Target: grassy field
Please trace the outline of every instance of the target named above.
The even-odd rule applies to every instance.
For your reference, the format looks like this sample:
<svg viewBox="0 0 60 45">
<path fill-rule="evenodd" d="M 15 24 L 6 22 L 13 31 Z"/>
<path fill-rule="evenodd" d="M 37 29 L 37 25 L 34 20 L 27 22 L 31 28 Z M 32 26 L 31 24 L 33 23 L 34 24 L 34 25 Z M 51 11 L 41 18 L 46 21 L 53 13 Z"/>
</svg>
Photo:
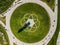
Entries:
<svg viewBox="0 0 60 45">
<path fill-rule="evenodd" d="M 16 37 L 21 41 L 28 43 L 33 43 L 37 42 L 41 40 L 46 36 L 49 31 L 50 27 L 50 19 L 48 15 L 48 14 L 44 8 L 37 4 L 33 3 L 27 3 L 25 4 L 24 4 L 16 8 L 16 9 L 13 13 L 10 20 L 10 24 L 11 30 Z M 39 28 L 37 28 L 35 32 L 28 32 L 27 29 L 24 29 L 22 32 L 18 33 L 18 30 L 22 27 L 20 21 L 21 23 L 21 19 L 25 16 L 24 15 L 28 13 L 31 14 L 35 14 L 38 18 L 40 23 Z M 29 27 L 28 31 L 30 29 Z M 32 29 L 35 30 L 35 29 L 36 28 Z M 24 30 L 25 30 L 25 31 L 24 32 Z M 27 32 L 26 33 L 26 31 L 27 31 Z"/>
<path fill-rule="evenodd" d="M 0 14 L 7 10 L 11 5 L 14 1 L 15 0 L 0 0 Z"/>
<path fill-rule="evenodd" d="M 4 28 L 5 27 L 2 27 L 1 23 L 0 25 L 0 44 L 3 45 L 10 45 L 9 42 L 8 36 Z M 3 35 L 5 39 L 4 41 L 3 38 L 1 34 L 2 32 L 3 34 Z M 4 42 L 7 42 L 7 44 L 4 44 Z"/>
<path fill-rule="evenodd" d="M 54 9 L 55 3 L 54 5 L 55 1 L 54 3 L 55 0 L 40 0 L 44 2 L 45 2 L 49 5 L 52 10 L 54 10 Z"/>
</svg>

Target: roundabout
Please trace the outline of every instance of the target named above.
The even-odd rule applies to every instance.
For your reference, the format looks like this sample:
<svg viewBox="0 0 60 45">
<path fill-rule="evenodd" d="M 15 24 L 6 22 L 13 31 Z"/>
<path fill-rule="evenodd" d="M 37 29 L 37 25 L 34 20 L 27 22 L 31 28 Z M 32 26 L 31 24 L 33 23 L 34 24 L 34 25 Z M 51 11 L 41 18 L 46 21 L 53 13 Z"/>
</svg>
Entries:
<svg viewBox="0 0 60 45">
<path fill-rule="evenodd" d="M 6 18 L 7 16 L 6 20 L 7 18 L 6 25 L 7 23 L 6 28 L 9 30 L 8 33 L 10 32 L 11 34 L 14 38 L 13 40 L 14 40 L 18 43 L 16 44 L 27 45 L 31 45 L 29 44 L 34 45 L 42 44 L 46 43 L 47 44 L 52 37 L 55 31 L 56 27 L 56 17 L 52 17 L 54 16 L 54 14 L 48 6 L 42 2 L 37 0 L 36 1 L 32 0 L 34 1 L 28 0 L 30 1 L 24 0 L 20 5 L 19 3 L 16 7 L 12 7 L 15 9 L 11 9 L 9 13 L 8 11 L 9 17 L 7 14 Z M 18 31 L 22 26 L 23 28 L 26 23 L 27 25 L 29 21 L 30 25 L 28 25 L 27 28 L 25 28 L 22 30 L 23 31 L 18 33 Z M 54 26 L 54 27 L 51 26 L 55 25 Z M 44 5 L 45 5 L 45 6 L 44 7 Z M 47 7 L 47 8 L 46 9 L 46 7 Z M 31 15 L 32 15 L 32 16 L 31 17 Z M 55 16 L 56 16 L 56 15 L 55 14 Z M 54 22 L 54 20 L 55 20 L 55 21 Z M 33 23 L 33 24 L 32 25 L 32 23 Z M 7 28 L 7 27 L 8 27 L 9 28 Z M 52 32 L 52 33 L 51 34 L 51 32 Z"/>
</svg>

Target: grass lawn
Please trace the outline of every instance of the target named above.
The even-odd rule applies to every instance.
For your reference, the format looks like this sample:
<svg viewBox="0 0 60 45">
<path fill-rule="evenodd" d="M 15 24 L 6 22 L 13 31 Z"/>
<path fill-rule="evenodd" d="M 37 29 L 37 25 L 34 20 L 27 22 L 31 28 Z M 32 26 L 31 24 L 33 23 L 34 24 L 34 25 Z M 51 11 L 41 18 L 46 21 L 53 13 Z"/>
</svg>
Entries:
<svg viewBox="0 0 60 45">
<path fill-rule="evenodd" d="M 15 0 L 0 0 L 0 14 L 7 10 L 11 5 L 14 1 Z"/>
<path fill-rule="evenodd" d="M 6 16 L 2 17 L 0 17 L 0 19 L 5 25 L 6 23 Z"/>
<path fill-rule="evenodd" d="M 39 5 L 34 3 L 26 3 L 16 8 L 11 17 L 11 19 L 10 19 L 10 27 L 11 27 L 11 30 L 18 40 L 19 39 L 20 41 L 26 42 L 26 43 L 35 43 L 35 42 L 41 41 L 47 34 L 49 32 L 49 29 L 50 29 L 50 18 L 49 18 L 48 14 L 45 9 Z M 34 26 L 32 27 L 33 29 L 31 29 L 31 31 L 34 30 L 37 30 L 33 32 L 30 32 L 28 30 L 30 30 L 31 27 L 28 27 L 21 32 L 20 33 L 18 33 L 18 30 L 23 26 L 21 25 L 21 21 L 24 17 L 27 14 L 30 15 L 30 14 L 33 14 L 34 15 L 35 14 L 37 16 L 40 23 L 36 23 L 36 24 L 39 24 L 35 26 L 40 26 L 37 29 L 36 28 L 33 28 Z M 26 22 L 23 20 L 24 23 L 23 24 Z M 29 13 L 29 14 L 28 14 Z M 34 16 L 33 16 L 34 17 Z M 33 18 L 34 19 L 34 18 Z M 35 24 L 34 24 L 35 25 Z M 39 25 L 40 24 L 40 25 Z M 27 29 L 28 28 L 28 29 Z"/>
<path fill-rule="evenodd" d="M 13 43 L 13 45 L 18 45 L 15 43 Z"/>
<path fill-rule="evenodd" d="M 58 0 L 58 18 L 59 30 L 60 32 L 60 1 Z"/>
<path fill-rule="evenodd" d="M 56 0 L 40 0 L 44 2 L 45 2 L 49 5 L 52 10 L 54 10 L 55 3 L 54 5 L 55 1 Z"/>
<path fill-rule="evenodd" d="M 4 44 L 4 41 L 2 36 L 1 35 L 0 33 L 0 36 L 0 44 L 3 45 L 10 45 L 9 42 L 8 36 L 4 28 L 5 27 L 2 27 L 1 23 L 0 26 L 0 32 L 1 34 L 2 32 L 3 34 L 3 35 L 5 39 L 5 40 L 7 43 L 8 44 Z"/>
</svg>

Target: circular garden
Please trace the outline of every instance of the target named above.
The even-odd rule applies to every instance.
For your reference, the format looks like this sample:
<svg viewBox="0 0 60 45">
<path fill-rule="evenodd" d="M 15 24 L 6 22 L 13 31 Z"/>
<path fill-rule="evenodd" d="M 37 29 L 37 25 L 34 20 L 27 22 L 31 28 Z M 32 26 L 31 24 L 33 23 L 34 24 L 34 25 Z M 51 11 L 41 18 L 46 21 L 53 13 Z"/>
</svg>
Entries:
<svg viewBox="0 0 60 45">
<path fill-rule="evenodd" d="M 45 9 L 38 4 L 34 3 L 25 3 L 16 8 L 11 17 L 10 22 L 10 27 L 12 32 L 16 37 L 18 39 L 23 42 L 28 43 L 34 43 L 40 41 L 46 36 L 49 31 L 50 27 L 50 18 L 48 14 Z M 23 31 L 18 33 L 18 30 L 25 24 L 28 19 L 33 19 L 35 24 L 31 27 L 28 27 L 23 30 Z"/>
</svg>

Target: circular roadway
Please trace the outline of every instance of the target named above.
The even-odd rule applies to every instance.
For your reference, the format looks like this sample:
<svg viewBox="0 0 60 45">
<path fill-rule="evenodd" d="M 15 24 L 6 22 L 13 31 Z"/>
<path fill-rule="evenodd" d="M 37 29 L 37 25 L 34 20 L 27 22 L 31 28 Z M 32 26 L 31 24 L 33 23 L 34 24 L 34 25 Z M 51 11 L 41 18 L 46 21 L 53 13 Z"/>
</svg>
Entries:
<svg viewBox="0 0 60 45">
<path fill-rule="evenodd" d="M 10 37 L 8 37 L 12 40 L 10 41 L 12 43 L 11 41 L 14 41 L 15 42 L 19 45 L 19 44 L 24 45 L 38 45 L 47 44 L 52 37 L 55 31 L 57 22 L 57 15 L 54 13 L 53 12 L 48 5 L 41 1 L 37 0 L 36 1 L 34 0 L 28 0 L 30 1 L 26 0 L 22 0 L 21 2 L 23 2 L 19 4 L 14 7 L 7 13 L 6 18 L 7 22 L 6 20 L 6 28 L 8 29 L 7 33 L 8 33 Z M 36 3 L 40 5 L 45 8 L 45 9 L 48 13 L 51 21 L 51 24 L 49 32 L 45 37 L 45 38 L 40 41 L 36 43 L 31 43 L 33 44 L 29 43 L 30 44 L 22 42 L 15 37 L 11 31 L 10 24 L 10 19 L 14 10 L 19 6 L 22 4 L 27 3 L 27 2 L 31 2 Z M 54 27 L 51 26 L 55 25 L 54 26 Z M 55 19 L 55 23 L 54 21 Z M 9 15 L 8 16 L 8 14 L 9 14 Z M 14 38 L 13 39 L 13 37 L 14 37 Z M 12 44 L 11 43 L 11 45 L 12 45 Z"/>
</svg>

